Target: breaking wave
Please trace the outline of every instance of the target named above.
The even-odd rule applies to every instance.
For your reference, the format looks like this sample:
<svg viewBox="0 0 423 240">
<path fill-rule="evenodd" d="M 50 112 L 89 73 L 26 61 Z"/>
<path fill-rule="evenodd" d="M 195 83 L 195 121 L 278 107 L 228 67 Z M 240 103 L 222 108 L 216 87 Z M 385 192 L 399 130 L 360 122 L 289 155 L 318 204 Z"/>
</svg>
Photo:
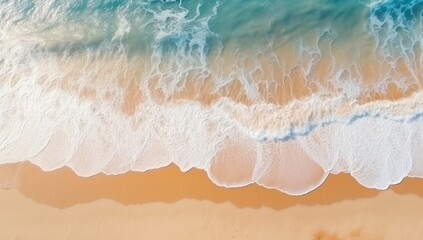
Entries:
<svg viewBox="0 0 423 240">
<path fill-rule="evenodd" d="M 237 187 L 255 183 L 294 195 L 305 194 L 320 185 L 330 173 L 348 172 L 366 187 L 384 189 L 408 176 L 423 177 L 423 126 L 422 57 L 421 50 L 423 1 L 299 1 L 172 1 L 76 0 L 69 1 L 7 0 L 0 3 L 0 164 L 32 161 L 46 171 L 68 166 L 81 176 L 89 176 L 103 172 L 111 175 L 134 171 L 146 171 L 175 163 L 184 171 L 194 168 L 205 169 L 212 181 L 221 186 Z"/>
</svg>

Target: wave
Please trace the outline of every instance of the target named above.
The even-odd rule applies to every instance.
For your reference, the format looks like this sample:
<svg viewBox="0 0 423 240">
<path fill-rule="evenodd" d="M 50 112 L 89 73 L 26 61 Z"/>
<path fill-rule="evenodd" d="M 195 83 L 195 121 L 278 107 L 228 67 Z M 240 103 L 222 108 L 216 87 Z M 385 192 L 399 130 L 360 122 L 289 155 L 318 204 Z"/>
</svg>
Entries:
<svg viewBox="0 0 423 240">
<path fill-rule="evenodd" d="M 204 169 L 214 183 L 226 187 L 239 187 L 254 183 L 295 195 L 304 194 L 318 187 L 330 173 L 348 172 L 366 187 L 384 189 L 408 176 L 423 177 L 422 140 L 423 93 L 422 88 L 421 21 L 422 1 L 379 1 L 363 2 L 350 0 L 341 6 L 335 1 L 321 1 L 295 4 L 285 1 L 240 4 L 235 1 L 96 1 L 77 0 L 64 3 L 54 1 L 7 1 L 0 3 L 0 80 L 0 164 L 30 161 L 48 172 L 68 165 L 81 177 L 102 173 L 113 175 L 133 171 L 147 171 L 174 163 L 184 171 L 194 168 Z"/>
<path fill-rule="evenodd" d="M 79 176 L 90 176 L 102 172 L 108 174 L 122 174 L 128 171 L 145 171 L 175 163 L 184 171 L 194 168 L 205 169 L 215 183 L 227 187 L 238 187 L 256 182 L 269 188 L 274 188 L 290 194 L 303 194 L 320 185 L 329 173 L 349 172 L 364 186 L 383 189 L 402 180 L 406 176 L 422 176 L 421 152 L 422 132 L 423 95 L 418 93 L 408 98 L 394 102 L 384 101 L 353 105 L 339 99 L 325 99 L 317 96 L 282 107 L 268 104 L 249 106 L 233 102 L 226 98 L 209 107 L 193 102 L 182 102 L 170 104 L 144 103 L 130 116 L 118 112 L 106 102 L 82 101 L 74 95 L 58 90 L 48 91 L 35 85 L 14 89 L 14 95 L 2 96 L 2 105 L 0 158 L 2 163 L 11 163 L 29 160 L 44 170 L 49 171 L 65 166 L 71 167 Z"/>
</svg>

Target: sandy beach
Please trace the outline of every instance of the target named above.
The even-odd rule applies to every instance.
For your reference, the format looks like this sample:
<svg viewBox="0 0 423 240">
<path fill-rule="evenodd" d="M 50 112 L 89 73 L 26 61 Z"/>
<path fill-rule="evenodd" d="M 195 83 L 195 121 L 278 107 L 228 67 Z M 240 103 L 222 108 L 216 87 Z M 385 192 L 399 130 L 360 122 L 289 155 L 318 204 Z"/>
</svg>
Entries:
<svg viewBox="0 0 423 240">
<path fill-rule="evenodd" d="M 314 191 L 303 196 L 295 197 L 254 185 L 242 188 L 228 189 L 218 187 L 211 182 L 203 171 L 195 169 L 183 174 L 174 164 L 165 168 L 144 173 L 129 173 L 117 176 L 98 175 L 88 178 L 77 177 L 70 169 L 61 169 L 51 172 L 43 172 L 34 165 L 25 163 L 3 166 L 1 172 L 3 188 L 9 184 L 9 189 L 0 190 L 0 220 L 2 228 L 0 239 L 328 239 L 420 239 L 423 235 L 423 219 L 420 215 L 423 210 L 423 181 L 416 179 L 408 179 L 386 191 L 380 191 L 364 188 L 348 175 L 344 174 L 329 177 L 323 185 Z M 7 183 L 6 177 L 9 181 L 14 174 L 14 180 Z"/>
<path fill-rule="evenodd" d="M 70 1 L 50 0 L 0 1 L 0 239 L 42 240 L 57 239 L 145 239 L 292 240 L 423 239 L 423 123 L 423 0 L 404 1 L 394 0 L 297 1 L 281 0 L 251 1 L 211 0 L 189 1 L 177 0 L 74 0 Z"/>
</svg>

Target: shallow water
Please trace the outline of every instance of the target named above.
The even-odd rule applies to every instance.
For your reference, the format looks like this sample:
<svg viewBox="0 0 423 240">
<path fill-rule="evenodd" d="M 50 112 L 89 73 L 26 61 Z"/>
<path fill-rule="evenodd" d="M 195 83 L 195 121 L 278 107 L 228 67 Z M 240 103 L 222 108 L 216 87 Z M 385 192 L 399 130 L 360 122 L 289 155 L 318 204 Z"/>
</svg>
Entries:
<svg viewBox="0 0 423 240">
<path fill-rule="evenodd" d="M 0 163 L 10 163 L 28 160 L 49 171 L 68 165 L 81 177 L 99 173 L 118 174 L 128 171 L 144 171 L 176 163 L 184 172 L 194 167 L 204 169 L 216 184 L 228 187 L 243 186 L 254 182 L 292 194 L 303 194 L 319 186 L 330 173 L 349 172 L 363 185 L 381 189 L 400 181 L 407 176 L 423 176 L 421 116 L 423 112 L 421 45 L 423 1 L 331 1 L 327 0 L 309 1 L 118 1 L 78 0 L 70 1 L 2 0 L 0 4 Z"/>
</svg>

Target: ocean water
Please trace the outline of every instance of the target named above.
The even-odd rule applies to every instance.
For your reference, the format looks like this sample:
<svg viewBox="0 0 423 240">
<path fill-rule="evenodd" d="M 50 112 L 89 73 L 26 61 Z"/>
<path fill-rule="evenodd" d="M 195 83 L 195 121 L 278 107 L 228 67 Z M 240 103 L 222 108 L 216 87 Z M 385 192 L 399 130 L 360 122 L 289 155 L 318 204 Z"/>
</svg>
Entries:
<svg viewBox="0 0 423 240">
<path fill-rule="evenodd" d="M 146 171 L 176 163 L 183 172 L 195 167 L 205 170 L 213 182 L 223 187 L 238 187 L 254 183 L 295 195 L 305 194 L 319 186 L 330 173 L 348 172 L 366 187 L 384 189 L 408 176 L 423 177 L 423 103 L 422 78 L 423 0 L 264 0 L 260 1 L 222 0 L 42 0 L 0 0 L 0 164 L 30 161 L 47 171 L 67 166 L 83 177 L 101 173 L 113 175 L 133 171 Z"/>
</svg>

